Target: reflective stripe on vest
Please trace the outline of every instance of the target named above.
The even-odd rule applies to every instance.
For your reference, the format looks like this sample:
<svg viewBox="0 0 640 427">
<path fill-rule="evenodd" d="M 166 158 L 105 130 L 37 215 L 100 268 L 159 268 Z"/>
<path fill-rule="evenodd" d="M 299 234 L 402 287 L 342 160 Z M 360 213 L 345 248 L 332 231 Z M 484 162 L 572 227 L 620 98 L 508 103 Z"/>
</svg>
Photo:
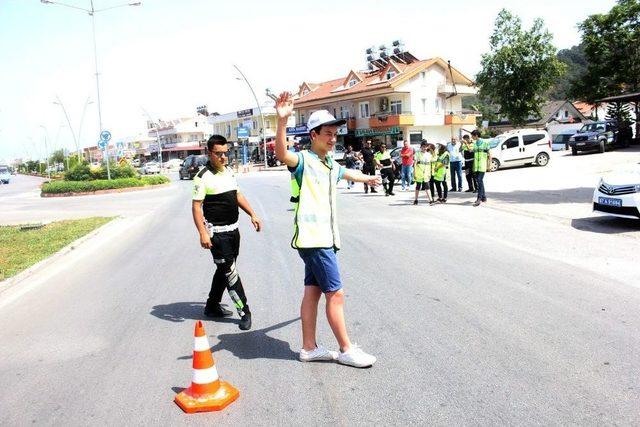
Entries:
<svg viewBox="0 0 640 427">
<path fill-rule="evenodd" d="M 473 172 L 487 172 L 487 167 L 488 155 L 490 147 L 488 142 L 480 138 L 474 145 L 473 149 L 474 153 L 474 157 Z"/>
<path fill-rule="evenodd" d="M 414 177 L 415 181 L 420 182 L 424 182 L 429 180 L 431 176 L 431 170 L 430 153 L 426 152 L 419 151 L 415 154 Z"/>
<path fill-rule="evenodd" d="M 298 202 L 295 212 L 294 235 L 291 244 L 293 248 L 340 248 L 340 240 L 337 223 L 336 204 L 336 190 L 340 167 L 335 161 L 329 160 L 331 167 L 324 163 L 316 156 L 303 149 L 301 152 L 304 162 Z"/>
<path fill-rule="evenodd" d="M 438 157 L 434 174 L 433 175 L 434 179 L 438 181 L 444 181 L 449 161 L 449 153 L 445 152 Z"/>
</svg>

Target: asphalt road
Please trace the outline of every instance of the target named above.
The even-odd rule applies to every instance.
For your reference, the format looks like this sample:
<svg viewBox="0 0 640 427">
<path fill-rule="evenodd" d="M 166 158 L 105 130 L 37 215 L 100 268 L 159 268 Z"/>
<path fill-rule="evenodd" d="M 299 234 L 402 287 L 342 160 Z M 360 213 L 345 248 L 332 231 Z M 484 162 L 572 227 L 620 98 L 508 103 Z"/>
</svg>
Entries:
<svg viewBox="0 0 640 427">
<path fill-rule="evenodd" d="M 216 423 L 228 425 L 373 424 L 484 425 L 507 424 L 565 425 L 640 424 L 640 282 L 637 271 L 637 231 L 627 222 L 614 222 L 619 233 L 607 233 L 484 206 L 473 209 L 469 195 L 452 193 L 448 206 L 411 206 L 409 192 L 389 198 L 342 190 L 339 200 L 343 248 L 339 255 L 347 298 L 346 312 L 351 338 L 378 357 L 378 364 L 364 371 L 331 363 L 304 364 L 295 360 L 300 346 L 299 302 L 302 294 L 303 264 L 290 245 L 292 216 L 287 173 L 262 173 L 241 178 L 241 187 L 266 225 L 263 233 L 253 233 L 246 217 L 242 217 L 243 244 L 238 265 L 254 316 L 253 330 L 239 332 L 236 318 L 222 322 L 204 322 L 221 377 L 241 390 L 240 399 L 221 413 L 186 415 L 172 402 L 176 392 L 190 384 L 193 324 L 200 316 L 213 269 L 210 254 L 200 248 L 190 215 L 190 182 L 175 182 L 171 189 L 138 192 L 139 214 L 77 250 L 53 269 L 29 279 L 26 293 L 12 299 L 13 288 L 0 295 L 0 425 L 46 424 L 51 425 L 170 425 Z M 320 313 L 319 342 L 334 348 L 332 334 Z"/>
</svg>

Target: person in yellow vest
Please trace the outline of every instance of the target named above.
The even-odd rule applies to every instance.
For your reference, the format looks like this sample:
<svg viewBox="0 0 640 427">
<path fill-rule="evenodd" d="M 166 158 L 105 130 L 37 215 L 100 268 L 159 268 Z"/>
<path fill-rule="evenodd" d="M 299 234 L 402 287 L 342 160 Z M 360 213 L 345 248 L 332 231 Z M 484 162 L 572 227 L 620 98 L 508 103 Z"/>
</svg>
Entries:
<svg viewBox="0 0 640 427">
<path fill-rule="evenodd" d="M 415 198 L 413 204 L 417 206 L 418 202 L 419 192 L 424 189 L 425 195 L 431 205 L 433 202 L 433 196 L 430 195 L 429 188 L 431 177 L 431 154 L 429 151 L 429 144 L 426 140 L 422 140 L 419 151 L 414 154 L 414 180 L 416 184 L 415 191 Z"/>
<path fill-rule="evenodd" d="M 385 196 L 392 196 L 396 195 L 393 191 L 395 178 L 395 166 L 384 142 L 381 142 L 379 146 L 378 150 L 374 156 L 375 161 L 377 166 L 380 170 L 383 186 L 385 190 Z"/>
<path fill-rule="evenodd" d="M 480 133 L 477 129 L 471 132 L 471 136 L 473 143 L 474 160 L 473 165 L 474 176 L 476 179 L 478 191 L 477 194 L 477 199 L 474 203 L 474 206 L 478 206 L 482 203 L 487 201 L 484 182 L 484 177 L 487 171 L 490 170 L 490 166 L 492 159 L 489 141 L 484 139 L 480 138 Z"/>
<path fill-rule="evenodd" d="M 439 146 L 437 159 L 435 163 L 433 175 L 438 195 L 437 202 L 447 203 L 448 189 L 446 178 L 450 160 L 450 155 L 445 145 L 441 144 Z"/>
<path fill-rule="evenodd" d="M 347 121 L 337 120 L 326 110 L 316 111 L 309 116 L 307 126 L 312 143 L 310 149 L 295 153 L 286 151 L 286 121 L 293 111 L 293 99 L 290 93 L 282 92 L 276 102 L 277 124 L 275 153 L 278 159 L 289 167 L 299 183 L 298 201 L 295 207 L 294 233 L 291 246 L 297 250 L 305 265 L 304 294 L 301 305 L 302 345 L 298 360 L 305 362 L 334 360 L 342 364 L 357 367 L 367 367 L 375 364 L 376 358 L 352 343 L 347 333 L 344 315 L 344 294 L 337 261 L 336 253 L 340 246 L 336 206 L 337 184 L 340 179 L 366 183 L 371 186 L 378 186 L 381 178 L 364 174 L 357 170 L 343 168 L 329 155 L 335 145 L 338 127 Z M 326 301 L 326 317 L 339 345 L 339 352 L 329 350 L 316 343 L 316 324 L 319 299 L 324 294 Z"/>
</svg>

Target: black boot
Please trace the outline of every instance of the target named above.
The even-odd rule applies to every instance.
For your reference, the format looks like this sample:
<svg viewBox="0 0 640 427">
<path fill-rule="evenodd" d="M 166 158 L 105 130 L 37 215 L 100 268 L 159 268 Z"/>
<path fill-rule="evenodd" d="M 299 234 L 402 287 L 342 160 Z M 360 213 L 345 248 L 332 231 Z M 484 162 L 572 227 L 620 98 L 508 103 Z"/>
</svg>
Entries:
<svg viewBox="0 0 640 427">
<path fill-rule="evenodd" d="M 230 310 L 226 310 L 221 304 L 218 303 L 214 304 L 208 304 L 205 306 L 204 313 L 205 316 L 215 318 L 220 318 L 232 316 L 233 314 Z"/>
<path fill-rule="evenodd" d="M 242 330 L 250 330 L 252 325 L 251 314 L 249 310 L 245 307 L 244 311 L 244 315 L 241 318 L 239 324 L 239 329 Z"/>
</svg>

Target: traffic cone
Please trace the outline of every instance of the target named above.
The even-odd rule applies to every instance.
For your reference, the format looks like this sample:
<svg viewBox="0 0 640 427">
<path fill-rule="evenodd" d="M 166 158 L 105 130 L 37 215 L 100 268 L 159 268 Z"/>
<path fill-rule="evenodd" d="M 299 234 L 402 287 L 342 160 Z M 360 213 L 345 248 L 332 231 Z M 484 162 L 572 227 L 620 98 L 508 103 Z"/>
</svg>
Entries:
<svg viewBox="0 0 640 427">
<path fill-rule="evenodd" d="M 197 321 L 195 325 L 195 339 L 193 355 L 193 374 L 191 386 L 177 395 L 174 400 L 182 410 L 188 413 L 218 411 L 223 409 L 239 397 L 239 391 L 228 383 L 220 381 L 207 337 L 201 321 Z"/>
</svg>

